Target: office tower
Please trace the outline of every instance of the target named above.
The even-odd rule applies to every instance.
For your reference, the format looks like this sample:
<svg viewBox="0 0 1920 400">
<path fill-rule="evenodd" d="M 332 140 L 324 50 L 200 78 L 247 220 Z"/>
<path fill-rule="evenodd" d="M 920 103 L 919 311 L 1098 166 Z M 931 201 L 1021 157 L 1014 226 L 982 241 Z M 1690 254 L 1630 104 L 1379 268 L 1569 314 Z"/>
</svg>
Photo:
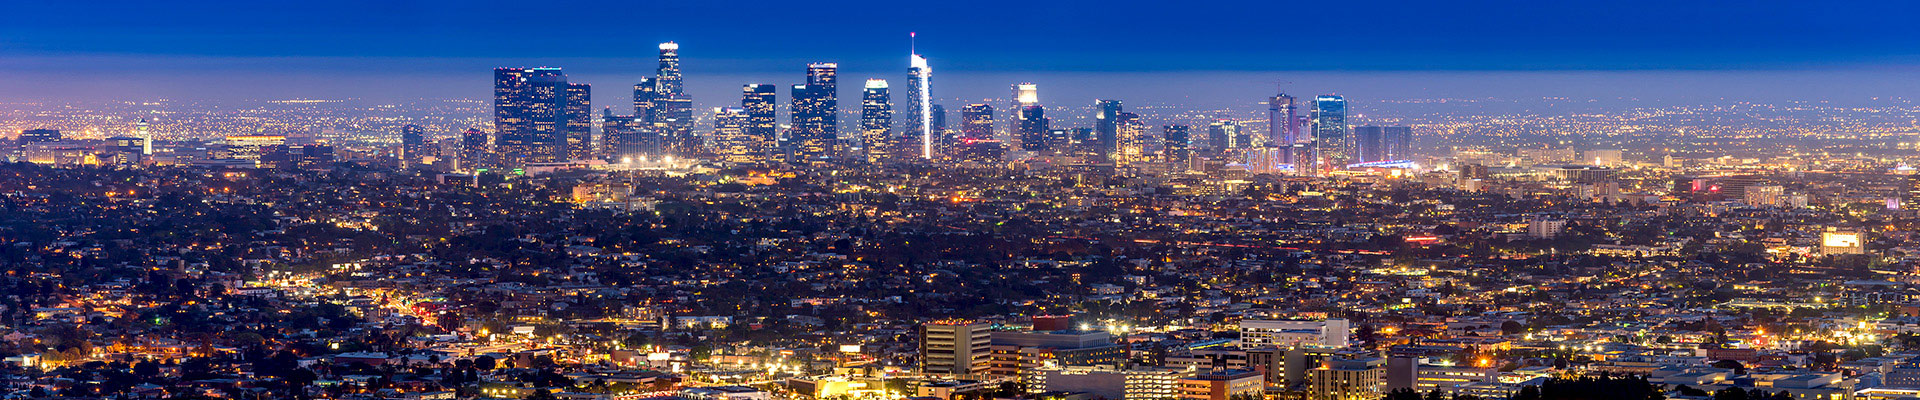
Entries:
<svg viewBox="0 0 1920 400">
<path fill-rule="evenodd" d="M 462 134 L 460 143 L 463 169 L 471 170 L 485 167 L 491 165 L 491 145 L 490 135 L 478 129 L 470 128 Z"/>
<path fill-rule="evenodd" d="M 1116 139 L 1119 119 L 1122 112 L 1122 103 L 1118 100 L 1096 100 L 1096 118 L 1094 130 L 1094 135 L 1091 139 L 1095 155 L 1103 159 L 1113 157 L 1117 143 Z"/>
<path fill-rule="evenodd" d="M 919 347 L 921 374 L 966 377 L 987 373 L 990 367 L 991 339 L 989 323 L 964 320 L 940 320 L 921 325 Z"/>
<path fill-rule="evenodd" d="M 659 51 L 658 64 L 656 75 L 658 80 L 657 87 L 659 92 L 664 96 L 671 96 L 684 93 L 678 53 L 678 45 L 674 42 L 665 42 L 658 46 Z"/>
<path fill-rule="evenodd" d="M 1381 161 L 1385 156 L 1383 139 L 1384 135 L 1384 127 L 1372 126 L 1353 127 L 1351 133 L 1352 138 L 1350 151 L 1354 156 L 1353 163 L 1363 163 Z"/>
<path fill-rule="evenodd" d="M 933 159 L 938 130 L 944 127 L 944 119 L 940 118 L 936 121 L 937 115 L 943 112 L 938 106 L 931 103 L 930 90 L 930 79 L 932 72 L 927 60 L 917 53 L 910 55 L 910 65 L 908 73 L 908 116 L 904 132 L 908 132 L 909 140 L 916 140 L 919 148 L 919 158 L 923 159 Z"/>
<path fill-rule="evenodd" d="M 937 142 L 939 140 L 946 135 L 947 125 L 946 120 L 947 114 L 943 105 L 934 104 L 929 107 L 929 112 L 930 127 Z"/>
<path fill-rule="evenodd" d="M 22 145 L 35 143 L 56 142 L 63 140 L 61 131 L 54 129 L 29 129 L 21 132 L 18 142 Z"/>
<path fill-rule="evenodd" d="M 757 161 L 763 161 L 774 152 L 773 150 L 778 138 L 776 114 L 776 96 L 777 86 L 770 84 L 749 84 L 744 86 L 741 106 L 745 111 L 748 117 L 746 133 L 754 139 L 750 152 Z"/>
<path fill-rule="evenodd" d="M 796 157 L 795 162 L 815 162 L 824 161 L 836 154 L 835 145 L 838 141 L 837 128 L 837 63 L 813 63 L 808 66 L 807 83 L 793 86 L 792 126 L 789 131 L 791 152 Z"/>
<path fill-rule="evenodd" d="M 565 140 L 564 158 L 557 161 L 578 160 L 592 159 L 592 146 L 591 137 L 593 125 L 591 109 L 591 92 L 590 85 L 574 83 L 567 86 L 565 111 L 566 119 L 564 131 Z"/>
<path fill-rule="evenodd" d="M 1162 129 L 1162 139 L 1165 155 L 1168 162 L 1185 165 L 1189 157 L 1191 145 L 1190 126 L 1186 125 L 1164 125 Z"/>
<path fill-rule="evenodd" d="M 658 100 L 659 108 L 656 115 L 656 129 L 668 138 L 670 150 L 672 154 L 692 155 L 699 154 L 702 149 L 700 137 L 693 132 L 694 122 L 692 99 L 684 94 L 677 94 Z"/>
<path fill-rule="evenodd" d="M 1217 120 L 1209 123 L 1208 130 L 1209 151 L 1216 153 L 1220 153 L 1247 147 L 1238 122 L 1229 120 Z"/>
<path fill-rule="evenodd" d="M 412 162 L 418 162 L 425 154 L 426 145 L 423 128 L 414 124 L 407 124 L 401 128 L 402 143 L 400 155 L 400 159 L 403 165 Z"/>
<path fill-rule="evenodd" d="M 1910 175 L 1904 179 L 1902 195 L 1902 208 L 1909 210 L 1920 210 L 1920 174 L 1915 175 Z"/>
<path fill-rule="evenodd" d="M 1348 143 L 1348 127 L 1345 120 L 1346 114 L 1346 101 L 1339 95 L 1322 95 L 1315 98 L 1312 113 L 1313 136 L 1316 167 L 1321 170 L 1334 169 L 1344 167 L 1351 156 L 1347 151 Z"/>
<path fill-rule="evenodd" d="M 142 143 L 141 154 L 147 156 L 153 155 L 153 145 L 154 139 L 152 135 L 148 121 L 144 117 L 136 124 L 136 133 L 138 137 L 142 139 Z"/>
<path fill-rule="evenodd" d="M 1013 86 L 1014 105 L 1011 109 L 1012 115 L 1012 136 L 1019 144 L 1022 150 L 1039 153 L 1048 151 L 1050 147 L 1046 139 L 1050 123 L 1045 115 L 1044 108 L 1038 104 L 1037 85 L 1030 83 L 1021 83 Z"/>
<path fill-rule="evenodd" d="M 1147 153 L 1147 147 L 1149 139 L 1146 125 L 1138 115 L 1130 112 L 1120 112 L 1115 120 L 1115 138 L 1117 143 L 1111 157 L 1117 164 L 1125 164 L 1144 160 Z"/>
<path fill-rule="evenodd" d="M 649 155 L 661 153 L 661 144 L 656 132 L 651 124 L 644 121 L 638 116 L 629 116 L 613 115 L 611 109 L 603 110 L 602 146 L 601 155 L 603 160 L 612 163 L 624 163 L 642 159 Z"/>
<path fill-rule="evenodd" d="M 684 90 L 677 44 L 673 42 L 659 44 L 659 57 L 655 76 L 641 79 L 641 83 L 635 85 L 635 116 L 638 120 L 652 125 L 651 129 L 663 137 L 666 154 L 698 155 L 702 150 L 702 139 L 693 132 L 694 121 L 692 99 Z"/>
<path fill-rule="evenodd" d="M 1269 99 L 1269 113 L 1268 117 L 1269 133 L 1268 139 L 1269 146 L 1281 148 L 1281 162 L 1289 164 L 1295 163 L 1291 149 L 1298 140 L 1298 129 L 1294 122 L 1297 116 L 1297 110 L 1296 99 L 1289 95 L 1282 93 Z"/>
<path fill-rule="evenodd" d="M 989 104 L 976 103 L 965 106 L 961 109 L 962 123 L 961 132 L 953 148 L 956 159 L 980 162 L 991 162 L 1000 160 L 1004 155 L 1004 145 L 994 137 L 993 126 L 994 128 L 993 109 Z"/>
<path fill-rule="evenodd" d="M 1047 152 L 1057 148 L 1054 140 L 1049 140 L 1050 126 L 1050 120 L 1045 116 L 1044 107 L 1038 105 L 1027 105 L 1016 110 L 1016 134 L 1023 150 L 1039 153 Z"/>
<path fill-rule="evenodd" d="M 900 154 L 895 147 L 899 144 L 890 133 L 892 121 L 892 112 L 888 82 L 883 79 L 872 78 L 867 80 L 862 93 L 861 124 L 861 144 L 868 160 L 876 162 Z"/>
<path fill-rule="evenodd" d="M 567 82 L 567 76 L 558 68 L 501 68 L 495 70 L 495 102 L 496 150 L 501 153 L 501 160 L 514 164 L 564 161 L 570 157 L 572 135 L 590 136 L 590 117 L 571 114 L 589 112 L 590 106 L 585 103 L 587 88 L 584 84 L 572 85 Z"/>
<path fill-rule="evenodd" d="M 722 159 L 731 162 L 742 163 L 751 162 L 756 159 L 759 142 L 757 138 L 748 133 L 747 128 L 751 123 L 751 117 L 747 110 L 741 107 L 714 108 L 714 131 L 712 136 L 717 144 L 718 154 Z"/>
<path fill-rule="evenodd" d="M 658 81 L 655 77 L 643 77 L 638 84 L 634 85 L 634 101 L 635 113 L 633 114 L 638 121 L 650 124 L 655 121 L 658 108 L 659 93 L 657 89 Z"/>
<path fill-rule="evenodd" d="M 976 103 L 964 106 L 961 111 L 962 125 L 960 140 L 966 141 L 989 140 L 993 139 L 993 108 L 987 104 Z"/>
<path fill-rule="evenodd" d="M 1046 139 L 1048 150 L 1057 154 L 1070 151 L 1075 145 L 1073 130 L 1054 128 L 1051 128 L 1047 130 Z M 1041 120 L 1046 122 L 1046 119 Z"/>
</svg>

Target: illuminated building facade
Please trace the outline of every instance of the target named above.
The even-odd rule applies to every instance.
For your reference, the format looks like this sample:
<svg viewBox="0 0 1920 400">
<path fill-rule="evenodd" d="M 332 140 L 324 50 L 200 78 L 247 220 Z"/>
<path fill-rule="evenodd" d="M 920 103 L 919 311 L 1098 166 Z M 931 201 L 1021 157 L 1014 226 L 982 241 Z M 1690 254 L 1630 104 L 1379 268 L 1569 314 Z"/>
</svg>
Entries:
<svg viewBox="0 0 1920 400">
<path fill-rule="evenodd" d="M 1167 161 L 1184 165 L 1189 159 L 1191 152 L 1191 137 L 1190 133 L 1191 127 L 1187 125 L 1164 125 L 1162 130 L 1163 153 Z"/>
<path fill-rule="evenodd" d="M 1000 141 L 995 138 L 993 131 L 994 123 L 993 108 L 987 104 L 976 103 L 964 106 L 961 111 L 962 123 L 960 135 L 954 147 L 956 159 L 980 162 L 989 162 L 996 161 L 1003 157 L 1005 149 Z"/>
<path fill-rule="evenodd" d="M 926 58 L 918 54 L 911 54 L 908 75 L 908 115 L 905 132 L 909 132 L 909 140 L 918 141 L 918 154 L 921 159 L 930 159 L 934 156 L 936 141 L 936 126 L 934 118 L 939 111 L 935 111 L 936 106 L 931 103 L 930 89 L 931 69 Z"/>
<path fill-rule="evenodd" d="M 568 84 L 566 75 L 558 68 L 501 68 L 495 70 L 494 110 L 496 135 L 495 146 L 503 161 L 513 164 L 563 161 L 569 158 L 575 143 L 586 143 L 591 132 L 590 107 L 586 102 L 589 97 L 589 88 L 584 84 Z"/>
<path fill-rule="evenodd" d="M 463 168 L 468 170 L 490 166 L 492 162 L 491 135 L 478 129 L 469 128 L 461 136 L 461 158 L 464 163 Z"/>
<path fill-rule="evenodd" d="M 892 113 L 888 81 L 882 79 L 867 79 L 863 89 L 860 121 L 861 127 L 860 146 L 868 160 L 875 162 L 887 159 L 900 153 L 894 148 L 901 144 L 891 135 Z"/>
<path fill-rule="evenodd" d="M 1315 98 L 1312 112 L 1313 140 L 1317 163 L 1322 169 L 1342 166 L 1351 157 L 1347 154 L 1348 140 L 1348 127 L 1346 121 L 1346 101 L 1339 95 L 1322 95 Z"/>
<path fill-rule="evenodd" d="M 714 108 L 714 131 L 712 136 L 718 145 L 717 153 L 724 161 L 743 163 L 756 161 L 757 157 L 757 149 L 760 145 L 758 138 L 748 133 L 747 128 L 751 123 L 751 117 L 744 108 L 738 107 Z"/>
<path fill-rule="evenodd" d="M 1269 99 L 1269 113 L 1268 117 L 1269 133 L 1269 145 L 1283 149 L 1282 162 L 1290 164 L 1295 162 L 1291 150 L 1294 145 L 1299 142 L 1299 132 L 1296 123 L 1298 106 L 1295 97 L 1282 93 Z"/>
<path fill-rule="evenodd" d="M 402 144 L 399 158 L 402 160 L 402 164 L 417 162 L 423 157 L 428 155 L 426 152 L 427 147 L 424 135 L 424 129 L 416 124 L 407 124 L 401 128 L 401 140 Z"/>
<path fill-rule="evenodd" d="M 1122 111 L 1122 102 L 1118 100 L 1096 100 L 1096 108 L 1095 125 L 1092 138 L 1088 141 L 1092 143 L 1093 153 L 1100 158 L 1105 159 L 1114 157 L 1118 144 L 1118 129 Z"/>
<path fill-rule="evenodd" d="M 792 125 L 789 131 L 789 151 L 798 163 L 826 161 L 836 155 L 837 133 L 837 63 L 812 63 L 807 68 L 807 83 L 793 86 Z"/>
<path fill-rule="evenodd" d="M 776 98 L 777 86 L 770 84 L 749 84 L 744 86 L 741 104 L 747 115 L 746 133 L 754 139 L 749 151 L 757 161 L 764 161 L 773 154 L 775 143 L 779 139 L 776 116 Z"/>
</svg>

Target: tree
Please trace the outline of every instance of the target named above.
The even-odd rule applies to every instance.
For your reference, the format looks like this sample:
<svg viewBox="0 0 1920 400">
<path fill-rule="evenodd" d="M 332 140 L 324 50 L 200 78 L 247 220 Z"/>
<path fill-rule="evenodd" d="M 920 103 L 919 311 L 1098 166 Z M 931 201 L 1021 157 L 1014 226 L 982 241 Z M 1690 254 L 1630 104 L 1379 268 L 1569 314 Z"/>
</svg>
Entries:
<svg viewBox="0 0 1920 400">
<path fill-rule="evenodd" d="M 483 355 L 474 359 L 473 367 L 482 370 L 491 370 L 497 367 L 498 360 L 491 356 Z"/>
<path fill-rule="evenodd" d="M 1398 388 L 1387 392 L 1383 398 L 1383 400 L 1423 400 L 1422 395 L 1418 392 L 1410 388 Z"/>
<path fill-rule="evenodd" d="M 1503 334 L 1510 335 L 1518 334 L 1524 332 L 1524 325 L 1515 320 L 1509 320 L 1502 322 L 1500 328 Z"/>
</svg>

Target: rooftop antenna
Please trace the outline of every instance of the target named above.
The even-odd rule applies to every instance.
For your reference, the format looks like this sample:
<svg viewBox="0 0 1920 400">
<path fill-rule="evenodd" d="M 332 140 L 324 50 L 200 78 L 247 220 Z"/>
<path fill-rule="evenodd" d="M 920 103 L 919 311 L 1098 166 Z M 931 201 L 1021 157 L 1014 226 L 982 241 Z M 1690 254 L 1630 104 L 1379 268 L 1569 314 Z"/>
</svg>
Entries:
<svg viewBox="0 0 1920 400">
<path fill-rule="evenodd" d="M 910 53 L 916 55 L 917 55 L 917 32 L 910 32 Z"/>
</svg>

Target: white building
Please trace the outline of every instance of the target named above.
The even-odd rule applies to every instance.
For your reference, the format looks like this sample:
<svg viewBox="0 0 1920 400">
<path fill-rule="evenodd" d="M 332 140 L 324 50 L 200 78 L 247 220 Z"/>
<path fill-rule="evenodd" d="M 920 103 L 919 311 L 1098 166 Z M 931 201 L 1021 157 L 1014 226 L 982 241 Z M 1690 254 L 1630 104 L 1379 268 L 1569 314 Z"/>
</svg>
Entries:
<svg viewBox="0 0 1920 400">
<path fill-rule="evenodd" d="M 1337 318 L 1317 321 L 1311 320 L 1244 320 L 1240 322 L 1240 347 L 1247 348 L 1268 346 L 1285 347 L 1312 346 L 1339 348 L 1348 347 L 1351 333 L 1351 326 L 1348 320 Z"/>
</svg>

